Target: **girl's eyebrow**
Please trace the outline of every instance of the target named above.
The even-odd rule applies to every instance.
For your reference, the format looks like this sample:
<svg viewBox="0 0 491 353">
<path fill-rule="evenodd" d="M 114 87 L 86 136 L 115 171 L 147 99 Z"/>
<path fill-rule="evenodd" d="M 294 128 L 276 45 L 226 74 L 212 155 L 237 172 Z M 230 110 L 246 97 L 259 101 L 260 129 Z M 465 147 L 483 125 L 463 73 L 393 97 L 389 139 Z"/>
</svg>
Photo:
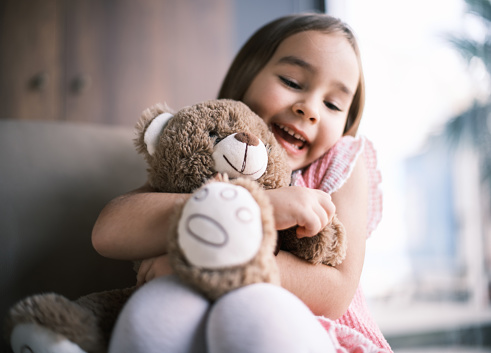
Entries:
<svg viewBox="0 0 491 353">
<path fill-rule="evenodd" d="M 342 92 L 349 96 L 353 97 L 354 95 L 354 94 L 346 85 L 341 82 L 336 82 L 336 87 Z"/>
<path fill-rule="evenodd" d="M 313 66 L 309 63 L 298 57 L 294 56 L 284 56 L 278 60 L 278 64 L 288 64 L 298 66 L 307 70 L 311 72 L 315 72 L 315 70 Z"/>
<path fill-rule="evenodd" d="M 291 65 L 298 66 L 312 73 L 316 73 L 316 70 L 311 64 L 300 58 L 295 56 L 284 56 L 278 60 L 278 64 L 286 64 Z M 336 82 L 335 85 L 340 91 L 348 95 L 349 96 L 353 96 L 354 94 L 344 83 L 340 82 Z"/>
</svg>

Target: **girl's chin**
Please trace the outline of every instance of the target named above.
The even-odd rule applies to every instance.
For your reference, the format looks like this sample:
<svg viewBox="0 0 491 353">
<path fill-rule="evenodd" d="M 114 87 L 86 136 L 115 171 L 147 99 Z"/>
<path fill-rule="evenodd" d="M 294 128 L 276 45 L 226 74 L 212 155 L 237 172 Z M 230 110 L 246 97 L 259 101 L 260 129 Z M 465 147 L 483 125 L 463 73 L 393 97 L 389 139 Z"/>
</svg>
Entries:
<svg viewBox="0 0 491 353">
<path fill-rule="evenodd" d="M 291 153 L 285 148 L 289 165 L 292 170 L 297 170 L 302 168 L 306 166 L 306 161 L 305 157 L 307 157 L 303 154 L 300 154 L 296 151 L 294 151 L 298 153 Z"/>
<path fill-rule="evenodd" d="M 306 167 L 312 163 L 313 161 L 308 159 L 306 151 L 304 154 L 295 154 L 293 155 L 287 152 L 288 163 L 292 171 L 302 169 Z"/>
</svg>

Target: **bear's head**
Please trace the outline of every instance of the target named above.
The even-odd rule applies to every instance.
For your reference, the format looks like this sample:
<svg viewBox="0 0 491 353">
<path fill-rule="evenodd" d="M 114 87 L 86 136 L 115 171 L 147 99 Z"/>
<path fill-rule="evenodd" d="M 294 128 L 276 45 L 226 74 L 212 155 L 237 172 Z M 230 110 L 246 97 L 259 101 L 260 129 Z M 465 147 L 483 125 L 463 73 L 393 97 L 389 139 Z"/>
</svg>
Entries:
<svg viewBox="0 0 491 353">
<path fill-rule="evenodd" d="M 257 181 L 265 190 L 289 185 L 291 174 L 284 151 L 276 141 L 274 136 L 263 121 L 243 103 L 231 100 L 211 100 L 184 108 L 175 113 L 162 104 L 156 105 L 144 111 L 137 127 L 138 136 L 135 142 L 139 152 L 144 155 L 149 167 L 149 185 L 159 192 L 186 193 L 194 191 L 218 173 L 227 174 L 230 178 L 245 177 Z"/>
</svg>

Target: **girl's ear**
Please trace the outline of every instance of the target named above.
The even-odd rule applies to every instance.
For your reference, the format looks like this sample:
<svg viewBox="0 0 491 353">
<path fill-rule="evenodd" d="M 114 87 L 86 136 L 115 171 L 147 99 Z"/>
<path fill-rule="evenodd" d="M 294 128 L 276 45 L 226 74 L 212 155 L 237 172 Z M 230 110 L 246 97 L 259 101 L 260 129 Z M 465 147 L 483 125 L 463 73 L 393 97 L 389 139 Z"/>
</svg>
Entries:
<svg viewBox="0 0 491 353">
<path fill-rule="evenodd" d="M 158 142 L 159 137 L 162 131 L 167 123 L 174 115 L 170 113 L 162 113 L 154 118 L 147 127 L 144 136 L 144 140 L 146 147 L 148 153 L 153 156 L 155 152 Z"/>
</svg>

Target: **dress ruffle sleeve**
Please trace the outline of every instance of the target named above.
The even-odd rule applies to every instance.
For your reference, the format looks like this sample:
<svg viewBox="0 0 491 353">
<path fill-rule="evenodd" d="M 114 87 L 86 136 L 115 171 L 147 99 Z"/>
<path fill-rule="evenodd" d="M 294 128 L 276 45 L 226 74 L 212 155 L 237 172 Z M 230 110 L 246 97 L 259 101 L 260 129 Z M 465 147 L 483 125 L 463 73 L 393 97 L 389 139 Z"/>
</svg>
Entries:
<svg viewBox="0 0 491 353">
<path fill-rule="evenodd" d="M 366 166 L 368 171 L 369 193 L 368 201 L 369 201 L 368 213 L 367 236 L 371 235 L 381 221 L 383 208 L 383 201 L 382 192 L 380 186 L 382 179 L 380 171 L 377 164 L 377 155 L 375 150 L 371 141 L 366 140 L 365 155 Z"/>
</svg>

